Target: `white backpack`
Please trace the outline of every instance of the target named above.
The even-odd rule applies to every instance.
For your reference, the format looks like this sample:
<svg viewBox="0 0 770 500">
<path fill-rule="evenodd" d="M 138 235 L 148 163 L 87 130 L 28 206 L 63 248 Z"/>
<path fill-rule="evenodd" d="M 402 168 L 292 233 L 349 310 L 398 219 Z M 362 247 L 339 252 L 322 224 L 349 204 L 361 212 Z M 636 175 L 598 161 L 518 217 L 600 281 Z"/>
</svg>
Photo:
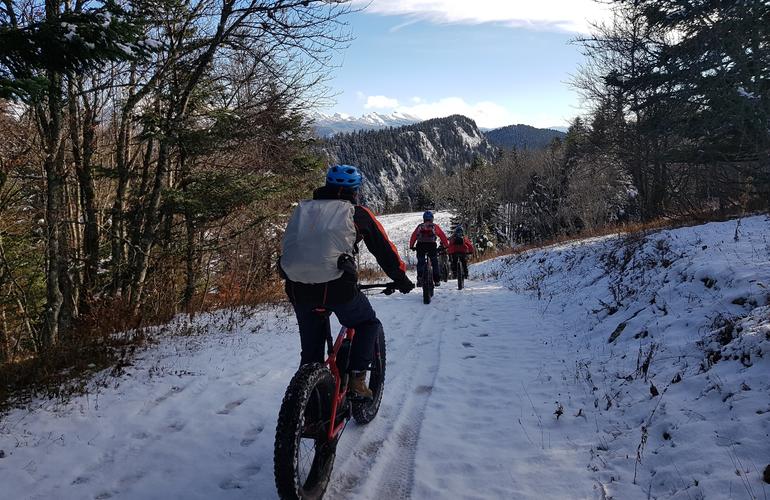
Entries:
<svg viewBox="0 0 770 500">
<path fill-rule="evenodd" d="M 282 244 L 281 267 L 290 281 L 307 284 L 316 284 L 329 282 L 342 276 L 343 272 L 338 266 L 338 258 L 344 254 L 353 256 L 356 239 L 356 231 L 353 219 L 355 208 L 350 202 L 341 200 L 307 200 L 301 202 L 295 209 L 285 231 Z"/>
</svg>

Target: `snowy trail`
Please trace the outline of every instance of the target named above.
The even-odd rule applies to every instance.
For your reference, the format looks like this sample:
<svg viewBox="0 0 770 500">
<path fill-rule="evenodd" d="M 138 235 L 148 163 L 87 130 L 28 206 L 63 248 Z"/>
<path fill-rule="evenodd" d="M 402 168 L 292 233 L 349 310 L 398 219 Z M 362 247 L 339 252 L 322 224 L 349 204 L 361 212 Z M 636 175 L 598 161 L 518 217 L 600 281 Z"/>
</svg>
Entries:
<svg viewBox="0 0 770 500">
<path fill-rule="evenodd" d="M 497 284 L 471 281 L 463 292 L 448 286 L 438 289 L 434 302 L 428 307 L 406 296 L 390 306 L 387 299 L 374 298 L 378 314 L 388 329 L 388 375 L 385 400 L 379 417 L 366 427 L 349 426 L 340 446 L 329 498 L 428 498 L 488 499 L 499 498 L 598 498 L 588 474 L 573 474 L 586 468 L 585 450 L 577 448 L 571 435 L 561 432 L 552 414 L 556 407 L 551 395 L 565 368 L 552 340 L 566 336 L 558 320 L 538 311 L 538 303 L 514 294 Z"/>
<path fill-rule="evenodd" d="M 545 383 L 549 374 L 556 378 L 562 368 L 547 337 L 560 334 L 557 323 L 537 311 L 538 304 L 493 283 L 470 281 L 466 290 L 457 291 L 451 282 L 437 289 L 433 304 L 422 305 L 419 294 L 371 297 L 386 330 L 388 354 L 386 392 L 379 416 L 367 426 L 349 425 L 341 439 L 328 499 L 420 498 L 536 498 L 566 496 L 573 498 L 593 497 L 589 474 L 563 476 L 562 471 L 584 469 L 587 458 L 577 455 L 553 426 L 552 382 Z M 119 383 L 60 406 L 49 403 L 32 413 L 12 412 L 0 427 L 0 447 L 7 454 L 0 462 L 0 483 L 11 492 L 9 498 L 276 498 L 273 482 L 272 451 L 275 423 L 282 394 L 296 366 L 299 346 L 294 319 L 284 311 L 266 311 L 235 325 L 233 333 L 222 332 L 225 319 L 208 326 L 209 335 L 177 339 L 145 354 Z"/>
</svg>

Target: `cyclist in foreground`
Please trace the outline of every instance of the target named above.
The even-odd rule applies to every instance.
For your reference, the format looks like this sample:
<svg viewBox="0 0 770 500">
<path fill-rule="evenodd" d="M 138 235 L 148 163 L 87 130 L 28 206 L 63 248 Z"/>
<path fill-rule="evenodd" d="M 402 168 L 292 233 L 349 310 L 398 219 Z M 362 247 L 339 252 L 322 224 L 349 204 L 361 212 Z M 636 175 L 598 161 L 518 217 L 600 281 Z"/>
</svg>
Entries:
<svg viewBox="0 0 770 500">
<path fill-rule="evenodd" d="M 325 185 L 314 191 L 312 200 L 302 201 L 292 215 L 283 238 L 282 255 L 279 264 L 280 271 L 285 280 L 285 289 L 296 313 L 301 339 L 301 364 L 323 363 L 326 327 L 324 318 L 313 311 L 319 308 L 334 312 L 343 326 L 354 328 L 356 332 L 351 349 L 349 367 L 351 371 L 350 389 L 357 397 L 372 398 L 372 392 L 366 384 L 366 371 L 372 359 L 375 340 L 383 328 L 368 299 L 358 288 L 356 266 L 353 257 L 358 251 L 358 244 L 362 239 L 383 270 L 402 293 L 409 293 L 415 286 L 405 274 L 406 267 L 382 226 L 371 211 L 358 203 L 358 195 L 363 176 L 355 166 L 337 165 L 328 168 Z"/>
<path fill-rule="evenodd" d="M 437 253 L 437 239 L 440 239 L 441 243 L 444 247 L 448 247 L 448 241 L 446 236 L 441 227 L 433 222 L 434 217 L 432 211 L 426 211 L 423 215 L 423 222 L 416 227 L 410 239 L 409 246 L 411 250 L 416 250 L 417 254 L 417 260 L 418 286 L 426 279 L 423 275 L 426 256 L 431 259 L 433 274 L 433 279 L 435 286 L 440 286 L 440 274 Z"/>
</svg>

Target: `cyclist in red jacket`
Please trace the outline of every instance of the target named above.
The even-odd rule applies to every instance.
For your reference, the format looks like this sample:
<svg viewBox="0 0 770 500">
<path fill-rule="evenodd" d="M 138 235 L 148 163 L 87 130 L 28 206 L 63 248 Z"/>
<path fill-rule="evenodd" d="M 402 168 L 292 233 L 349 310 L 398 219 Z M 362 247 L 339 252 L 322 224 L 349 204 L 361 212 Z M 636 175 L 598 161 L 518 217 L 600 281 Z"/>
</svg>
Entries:
<svg viewBox="0 0 770 500">
<path fill-rule="evenodd" d="M 462 263 L 462 270 L 464 278 L 468 278 L 468 262 L 467 264 L 468 255 L 475 253 L 475 249 L 472 243 L 468 237 L 464 235 L 462 226 L 458 225 L 454 230 L 452 235 L 449 240 L 448 251 L 451 261 L 451 267 L 456 277 L 459 270 L 458 263 Z"/>
<path fill-rule="evenodd" d="M 422 285 L 422 276 L 425 265 L 425 260 L 426 254 L 431 260 L 433 275 L 433 280 L 436 286 L 440 286 L 440 272 L 438 264 L 436 239 L 439 239 L 446 248 L 449 245 L 446 235 L 438 225 L 433 223 L 433 213 L 427 210 L 423 215 L 423 223 L 418 225 L 411 236 L 409 244 L 410 250 L 417 250 L 417 260 L 418 286 Z"/>
</svg>

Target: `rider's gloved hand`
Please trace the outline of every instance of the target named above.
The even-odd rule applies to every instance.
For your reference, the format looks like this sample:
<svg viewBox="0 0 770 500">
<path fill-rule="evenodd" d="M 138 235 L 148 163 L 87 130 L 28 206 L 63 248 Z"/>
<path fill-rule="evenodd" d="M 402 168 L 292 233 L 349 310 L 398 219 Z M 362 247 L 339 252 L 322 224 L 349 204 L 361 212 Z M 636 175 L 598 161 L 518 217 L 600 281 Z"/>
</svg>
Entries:
<svg viewBox="0 0 770 500">
<path fill-rule="evenodd" d="M 411 291 L 415 288 L 415 286 L 413 282 L 407 278 L 403 279 L 405 280 L 400 281 L 397 285 L 400 292 L 405 294 L 410 292 Z"/>
</svg>

